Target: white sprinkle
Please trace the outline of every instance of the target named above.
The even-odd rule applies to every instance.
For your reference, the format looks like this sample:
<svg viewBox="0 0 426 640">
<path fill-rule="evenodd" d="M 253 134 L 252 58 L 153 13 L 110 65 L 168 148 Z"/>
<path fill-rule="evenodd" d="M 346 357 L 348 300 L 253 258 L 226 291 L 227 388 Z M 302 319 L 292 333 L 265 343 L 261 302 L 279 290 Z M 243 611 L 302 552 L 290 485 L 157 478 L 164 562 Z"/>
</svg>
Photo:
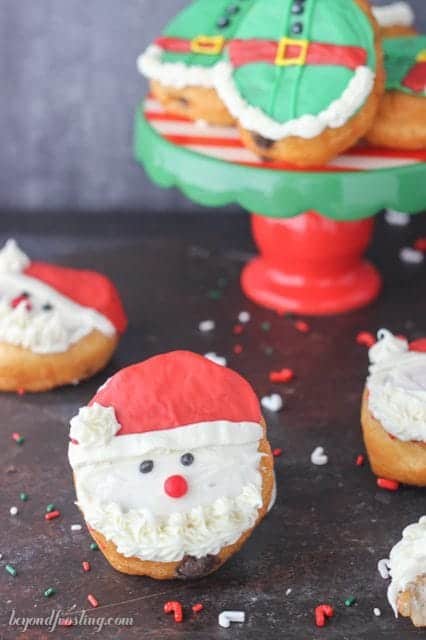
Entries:
<svg viewBox="0 0 426 640">
<path fill-rule="evenodd" d="M 377 607 L 373 609 L 373 612 L 376 617 L 380 617 L 381 615 L 381 610 Z"/>
<path fill-rule="evenodd" d="M 406 213 L 397 211 L 396 210 L 388 209 L 385 213 L 385 219 L 388 224 L 394 226 L 405 226 L 409 224 L 410 220 L 410 215 Z"/>
<path fill-rule="evenodd" d="M 0 561 L 3 557 L 3 554 L 0 553 Z"/>
<path fill-rule="evenodd" d="M 218 621 L 219 625 L 224 628 L 229 628 L 231 623 L 232 622 L 236 622 L 241 623 L 245 622 L 245 612 L 241 611 L 224 611 L 219 614 Z"/>
<path fill-rule="evenodd" d="M 227 365 L 227 361 L 226 358 L 219 356 L 214 352 L 211 352 L 204 354 L 204 357 L 218 365 L 225 366 Z"/>
<path fill-rule="evenodd" d="M 82 525 L 78 524 L 72 524 L 71 526 L 71 530 L 74 531 L 81 531 L 82 529 Z"/>
<path fill-rule="evenodd" d="M 382 559 L 377 563 L 377 568 L 379 573 L 383 579 L 388 579 L 390 576 L 389 567 L 390 569 L 390 564 L 389 559 Z"/>
<path fill-rule="evenodd" d="M 274 393 L 269 396 L 262 397 L 261 402 L 262 407 L 272 412 L 279 412 L 283 407 L 283 399 L 278 393 Z"/>
<path fill-rule="evenodd" d="M 311 455 L 311 463 L 317 466 L 322 466 L 327 464 L 328 462 L 328 457 L 324 452 L 324 448 L 319 446 L 315 448 Z"/>
<path fill-rule="evenodd" d="M 215 329 L 215 322 L 212 320 L 204 320 L 206 321 L 201 321 L 198 326 L 199 330 L 200 331 L 204 333 L 209 332 Z"/>
<path fill-rule="evenodd" d="M 10 515 L 15 516 L 18 514 L 18 508 L 16 506 L 12 506 L 10 509 Z"/>
<path fill-rule="evenodd" d="M 402 262 L 409 264 L 413 264 L 417 265 L 423 263 L 424 257 L 423 252 L 422 252 L 411 247 L 402 247 L 399 252 L 399 257 Z"/>
<path fill-rule="evenodd" d="M 292 588 L 288 588 L 285 593 L 286 596 L 289 596 L 292 592 Z"/>
<path fill-rule="evenodd" d="M 238 318 L 239 322 L 245 324 L 249 322 L 251 318 L 251 316 L 249 312 L 245 311 L 241 311 L 238 316 Z"/>
</svg>

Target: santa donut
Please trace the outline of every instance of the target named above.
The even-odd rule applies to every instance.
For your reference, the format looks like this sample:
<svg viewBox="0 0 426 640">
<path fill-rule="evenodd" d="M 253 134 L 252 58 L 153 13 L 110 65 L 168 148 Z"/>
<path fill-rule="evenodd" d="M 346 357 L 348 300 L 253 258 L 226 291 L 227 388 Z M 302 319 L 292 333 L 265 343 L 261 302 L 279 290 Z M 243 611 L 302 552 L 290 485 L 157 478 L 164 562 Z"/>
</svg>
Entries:
<svg viewBox="0 0 426 640">
<path fill-rule="evenodd" d="M 403 338 L 397 337 L 388 331 L 383 329 L 378 332 L 378 342 L 369 350 L 370 366 L 362 404 L 362 423 L 364 439 L 373 472 L 379 477 L 398 481 L 409 485 L 426 486 L 426 339 L 420 339 L 410 344 Z"/>
<path fill-rule="evenodd" d="M 273 459 L 258 401 L 253 389 L 240 375 L 197 354 L 180 351 L 157 356 L 122 370 L 109 379 L 86 406 L 71 420 L 69 458 L 73 470 L 77 499 L 92 536 L 112 566 L 123 573 L 149 576 L 156 579 L 197 578 L 213 572 L 239 550 L 266 514 L 274 499 Z"/>
<path fill-rule="evenodd" d="M 104 276 L 96 272 L 71 269 L 41 262 L 32 262 L 12 239 L 0 251 L 0 391 L 44 391 L 63 385 L 76 383 L 93 375 L 104 367 L 110 359 L 117 346 L 120 334 L 125 330 L 127 321 L 119 296 L 113 284 Z"/>
</svg>

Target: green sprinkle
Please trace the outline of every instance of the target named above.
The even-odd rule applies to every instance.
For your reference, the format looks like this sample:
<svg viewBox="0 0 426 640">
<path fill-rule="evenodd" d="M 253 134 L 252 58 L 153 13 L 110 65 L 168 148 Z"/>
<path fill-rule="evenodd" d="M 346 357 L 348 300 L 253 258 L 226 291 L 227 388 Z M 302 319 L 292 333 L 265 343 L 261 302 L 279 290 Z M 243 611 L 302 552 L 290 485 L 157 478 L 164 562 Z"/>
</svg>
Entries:
<svg viewBox="0 0 426 640">
<path fill-rule="evenodd" d="M 261 323 L 261 329 L 266 332 L 268 332 L 269 331 L 271 327 L 271 323 L 267 321 Z"/>
<path fill-rule="evenodd" d="M 56 593 L 55 589 L 52 587 L 48 587 L 44 592 L 44 596 L 46 597 L 50 597 Z"/>
<path fill-rule="evenodd" d="M 221 299 L 222 295 L 222 292 L 218 290 L 210 290 L 208 293 L 208 297 L 213 300 L 217 300 Z"/>
<path fill-rule="evenodd" d="M 92 542 L 90 545 L 90 549 L 93 551 L 97 551 L 99 548 L 97 544 L 98 543 Z"/>
<path fill-rule="evenodd" d="M 51 503 L 46 506 L 46 512 L 49 513 L 55 510 L 55 505 Z"/>
<path fill-rule="evenodd" d="M 28 499 L 28 494 L 24 492 L 21 492 L 20 495 L 20 500 L 24 502 L 26 502 Z"/>
<path fill-rule="evenodd" d="M 17 572 L 15 568 L 11 565 L 10 564 L 6 564 L 5 566 L 5 570 L 12 576 L 15 577 L 17 574 Z"/>
<path fill-rule="evenodd" d="M 16 443 L 20 445 L 24 443 L 25 439 L 23 436 L 21 436 L 16 439 Z"/>
<path fill-rule="evenodd" d="M 352 596 L 348 598 L 344 601 L 344 603 L 346 607 L 350 607 L 354 605 L 356 602 L 356 598 L 353 596 Z"/>
</svg>

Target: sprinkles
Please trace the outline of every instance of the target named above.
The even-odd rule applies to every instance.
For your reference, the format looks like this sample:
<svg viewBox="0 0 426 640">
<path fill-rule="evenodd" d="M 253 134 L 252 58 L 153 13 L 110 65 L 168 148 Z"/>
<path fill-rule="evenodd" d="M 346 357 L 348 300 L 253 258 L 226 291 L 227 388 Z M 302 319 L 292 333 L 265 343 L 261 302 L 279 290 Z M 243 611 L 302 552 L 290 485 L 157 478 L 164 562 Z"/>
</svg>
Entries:
<svg viewBox="0 0 426 640">
<path fill-rule="evenodd" d="M 382 489 L 384 489 L 390 491 L 396 491 L 400 488 L 400 483 L 396 481 L 382 478 L 377 478 L 377 486 Z"/>
<path fill-rule="evenodd" d="M 164 611 L 166 614 L 173 613 L 175 622 L 179 623 L 183 621 L 183 611 L 181 603 L 177 601 L 169 601 L 164 604 Z"/>
</svg>

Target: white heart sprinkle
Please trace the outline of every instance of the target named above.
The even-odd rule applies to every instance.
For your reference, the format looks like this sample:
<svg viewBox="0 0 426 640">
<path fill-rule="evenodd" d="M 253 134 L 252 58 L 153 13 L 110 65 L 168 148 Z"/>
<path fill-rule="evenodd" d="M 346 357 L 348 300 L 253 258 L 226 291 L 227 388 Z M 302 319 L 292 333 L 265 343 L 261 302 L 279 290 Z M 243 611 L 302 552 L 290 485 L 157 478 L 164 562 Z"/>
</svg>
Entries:
<svg viewBox="0 0 426 640">
<path fill-rule="evenodd" d="M 224 628 L 229 628 L 231 623 L 232 622 L 236 622 L 241 623 L 245 622 L 245 612 L 241 611 L 223 611 L 219 614 L 218 621 L 219 625 Z"/>
<path fill-rule="evenodd" d="M 283 399 L 278 393 L 274 393 L 269 396 L 264 396 L 261 400 L 261 406 L 269 411 L 274 412 L 279 412 L 283 407 Z"/>
<path fill-rule="evenodd" d="M 324 448 L 320 446 L 315 448 L 311 455 L 311 463 L 317 466 L 322 466 L 327 464 L 328 462 L 328 457 L 324 452 Z"/>
<path fill-rule="evenodd" d="M 239 322 L 244 324 L 249 322 L 251 318 L 251 316 L 249 312 L 245 311 L 241 311 L 238 316 L 238 318 Z"/>
<path fill-rule="evenodd" d="M 377 607 L 373 609 L 373 612 L 376 617 L 380 617 L 381 615 L 381 610 Z"/>
<path fill-rule="evenodd" d="M 215 322 L 212 320 L 206 320 L 200 322 L 198 327 L 201 332 L 206 333 L 204 332 L 209 332 L 215 329 Z"/>
<path fill-rule="evenodd" d="M 226 366 L 227 362 L 226 358 L 219 356 L 214 352 L 210 352 L 205 354 L 204 353 L 204 357 L 213 362 L 216 364 L 223 366 Z"/>
<path fill-rule="evenodd" d="M 404 212 L 400 212 L 392 209 L 388 209 L 385 214 L 385 219 L 388 224 L 394 226 L 405 226 L 409 224 L 410 220 L 410 215 Z"/>
<path fill-rule="evenodd" d="M 379 573 L 383 579 L 388 579 L 390 576 L 389 567 L 390 569 L 390 564 L 389 559 L 382 559 L 377 563 L 377 568 Z"/>
<path fill-rule="evenodd" d="M 417 265 L 422 263 L 424 259 L 424 256 L 422 252 L 411 247 L 402 247 L 399 252 L 399 256 L 401 261 L 408 264 L 413 264 Z"/>
</svg>

